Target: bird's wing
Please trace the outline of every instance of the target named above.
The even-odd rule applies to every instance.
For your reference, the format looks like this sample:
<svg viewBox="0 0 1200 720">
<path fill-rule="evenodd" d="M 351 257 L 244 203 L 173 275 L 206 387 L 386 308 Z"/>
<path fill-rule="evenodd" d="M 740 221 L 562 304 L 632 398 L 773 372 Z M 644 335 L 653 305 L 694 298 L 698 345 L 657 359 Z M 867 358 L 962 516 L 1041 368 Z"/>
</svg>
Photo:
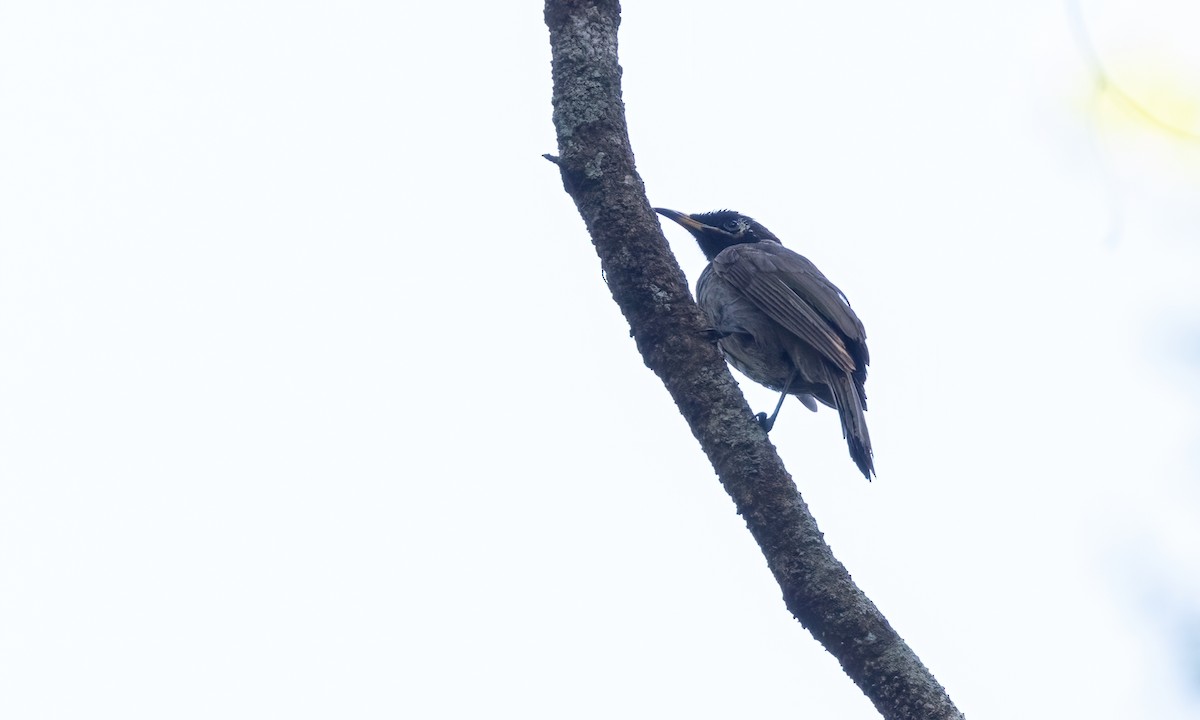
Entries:
<svg viewBox="0 0 1200 720">
<path fill-rule="evenodd" d="M 818 351 L 846 373 L 853 373 L 858 369 L 855 357 L 860 352 L 865 356 L 865 333 L 861 323 L 850 308 L 842 293 L 806 258 L 780 245 L 765 242 L 734 245 L 721 252 L 711 263 L 714 273 L 735 287 L 772 319 Z M 847 339 L 856 344 L 853 350 L 847 346 Z"/>
</svg>

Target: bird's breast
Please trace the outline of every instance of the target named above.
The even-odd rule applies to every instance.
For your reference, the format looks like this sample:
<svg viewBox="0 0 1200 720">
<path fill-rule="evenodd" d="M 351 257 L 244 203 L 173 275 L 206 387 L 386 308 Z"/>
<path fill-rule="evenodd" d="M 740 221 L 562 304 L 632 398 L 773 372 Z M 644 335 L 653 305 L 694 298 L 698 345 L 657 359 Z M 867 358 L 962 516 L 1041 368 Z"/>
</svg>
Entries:
<svg viewBox="0 0 1200 720">
<path fill-rule="evenodd" d="M 697 285 L 697 301 L 720 337 L 719 347 L 731 365 L 756 382 L 777 390 L 781 390 L 792 370 L 792 365 L 788 358 L 787 345 L 789 334 L 729 283 L 706 270 Z"/>
</svg>

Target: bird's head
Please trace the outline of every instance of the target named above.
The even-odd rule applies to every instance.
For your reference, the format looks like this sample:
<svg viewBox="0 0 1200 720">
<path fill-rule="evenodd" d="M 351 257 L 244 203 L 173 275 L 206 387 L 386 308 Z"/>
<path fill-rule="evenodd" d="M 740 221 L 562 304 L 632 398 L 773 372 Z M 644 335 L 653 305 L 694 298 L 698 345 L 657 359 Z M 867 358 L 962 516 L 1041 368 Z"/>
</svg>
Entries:
<svg viewBox="0 0 1200 720">
<path fill-rule="evenodd" d="M 672 220 L 686 228 L 696 239 L 707 259 L 711 261 L 723 250 L 737 244 L 761 242 L 770 242 L 779 244 L 779 240 L 766 228 L 751 218 L 731 210 L 724 210 L 690 215 L 663 208 L 655 208 L 656 212 Z"/>
</svg>

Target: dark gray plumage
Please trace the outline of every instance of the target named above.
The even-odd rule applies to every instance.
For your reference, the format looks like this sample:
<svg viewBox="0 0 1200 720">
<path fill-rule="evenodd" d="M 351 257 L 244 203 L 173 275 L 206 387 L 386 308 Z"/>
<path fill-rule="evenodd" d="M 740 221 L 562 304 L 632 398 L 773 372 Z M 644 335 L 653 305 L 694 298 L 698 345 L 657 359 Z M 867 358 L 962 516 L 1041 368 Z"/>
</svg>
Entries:
<svg viewBox="0 0 1200 720">
<path fill-rule="evenodd" d="M 752 219 L 729 210 L 690 215 L 656 207 L 657 212 L 687 228 L 696 239 L 709 262 L 696 285 L 697 301 L 713 323 L 721 350 L 728 362 L 748 377 L 782 394 L 771 418 L 761 413 L 758 418 L 769 432 L 785 396 L 794 394 L 812 410 L 817 410 L 813 398 L 838 410 L 852 459 L 869 480 L 874 471 L 870 439 L 865 422 L 866 398 L 864 387 L 869 356 L 865 342 L 865 330 L 843 294 L 806 258 L 784 247 L 772 233 Z"/>
</svg>

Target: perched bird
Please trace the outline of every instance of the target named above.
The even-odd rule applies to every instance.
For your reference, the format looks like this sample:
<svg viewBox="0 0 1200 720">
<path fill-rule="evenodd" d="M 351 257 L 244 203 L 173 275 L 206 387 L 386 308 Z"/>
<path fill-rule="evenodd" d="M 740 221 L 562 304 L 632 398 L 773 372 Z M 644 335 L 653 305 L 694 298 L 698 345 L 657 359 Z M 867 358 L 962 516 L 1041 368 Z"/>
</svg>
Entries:
<svg viewBox="0 0 1200 720">
<path fill-rule="evenodd" d="M 657 207 L 655 211 L 683 226 L 694 236 L 709 262 L 696 286 L 697 302 L 712 322 L 720 350 L 731 365 L 755 381 L 782 394 L 770 418 L 761 412 L 757 419 L 769 432 L 787 395 L 795 395 L 812 410 L 818 409 L 812 398 L 838 410 L 851 457 L 869 481 L 874 471 L 871 444 L 865 421 L 866 399 L 864 387 L 869 359 L 864 328 L 842 292 L 806 258 L 784 247 L 776 236 L 752 218 L 727 210 L 691 215 Z"/>
</svg>

